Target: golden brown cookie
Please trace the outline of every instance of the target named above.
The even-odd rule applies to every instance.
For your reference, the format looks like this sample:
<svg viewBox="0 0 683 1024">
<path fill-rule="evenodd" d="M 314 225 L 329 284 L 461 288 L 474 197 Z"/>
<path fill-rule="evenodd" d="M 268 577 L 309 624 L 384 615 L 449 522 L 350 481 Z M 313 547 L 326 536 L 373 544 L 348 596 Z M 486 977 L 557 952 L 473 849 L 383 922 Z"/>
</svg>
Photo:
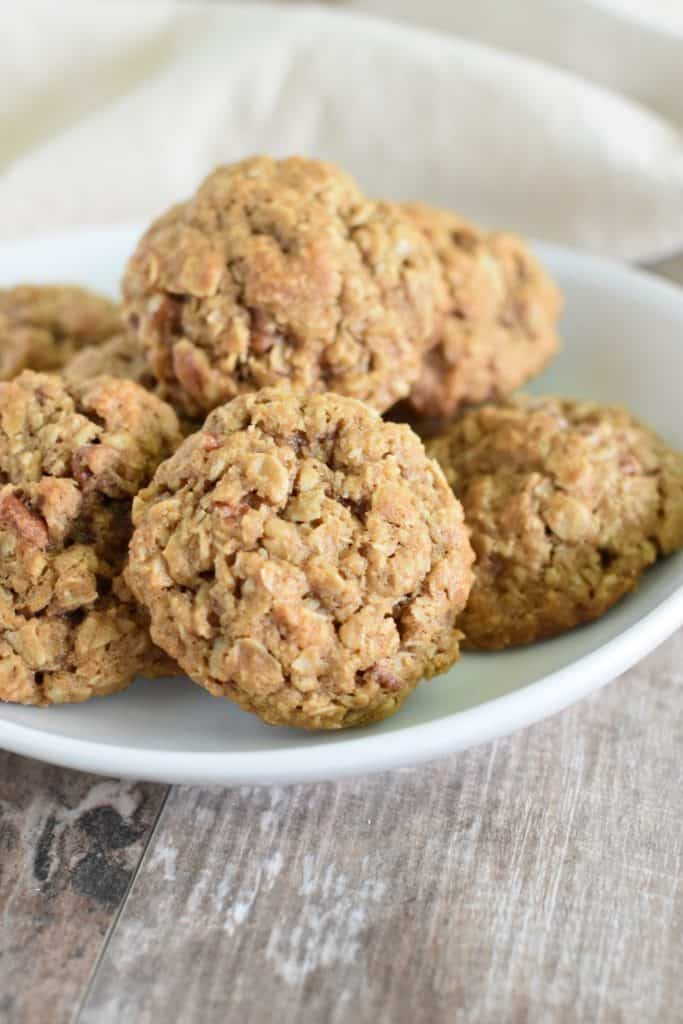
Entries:
<svg viewBox="0 0 683 1024">
<path fill-rule="evenodd" d="M 350 177 L 334 165 L 296 157 L 281 161 L 258 157 L 215 169 L 191 200 L 170 210 L 149 228 L 131 259 L 123 281 L 124 311 L 130 329 L 143 342 L 152 371 L 192 416 L 239 395 L 272 386 L 311 392 L 333 391 L 362 399 L 382 411 L 407 394 L 417 376 L 422 352 L 437 328 L 436 306 L 443 303 L 440 269 L 425 237 L 392 206 L 367 200 Z"/>
<path fill-rule="evenodd" d="M 453 213 L 416 203 L 401 205 L 401 210 L 425 235 L 440 260 L 445 286 L 446 304 L 437 342 L 424 357 L 421 375 L 411 390 L 410 402 L 421 416 L 450 417 L 463 405 L 506 395 L 540 372 L 559 348 L 557 323 L 561 307 L 559 290 L 522 240 L 510 234 L 483 232 Z"/>
<path fill-rule="evenodd" d="M 147 614 L 136 606 L 121 576 L 131 533 L 131 502 L 140 487 L 148 483 L 159 462 L 176 448 L 180 440 L 176 415 L 166 404 L 133 383 L 103 376 L 79 388 L 66 384 L 60 377 L 25 371 L 11 382 L 0 383 L 0 700 L 42 705 L 82 700 L 125 688 L 137 673 L 166 671 L 170 664 L 150 643 Z"/>
<path fill-rule="evenodd" d="M 463 506 L 476 555 L 475 582 L 465 612 L 457 619 L 469 647 L 495 649 L 540 640 L 602 615 L 625 594 L 636 588 L 641 574 L 659 555 L 671 553 L 683 544 L 683 458 L 622 408 L 554 398 L 518 397 L 498 406 L 486 406 L 467 414 L 439 438 L 428 443 L 428 451 L 438 460 Z"/>
<path fill-rule="evenodd" d="M 304 396 L 270 389 L 238 398 L 210 414 L 203 429 L 185 441 L 173 457 L 160 466 L 153 481 L 136 499 L 127 579 L 135 595 L 150 611 L 152 636 L 195 681 L 216 696 L 228 697 L 268 722 L 317 729 L 334 729 L 381 720 L 395 711 L 420 679 L 444 671 L 458 656 L 457 612 L 463 607 L 472 581 L 472 554 L 459 506 L 441 473 L 410 428 L 383 422 L 378 414 L 356 400 L 330 394 Z"/>
<path fill-rule="evenodd" d="M 10 380 L 24 369 L 47 371 L 60 369 L 79 349 L 86 345 L 99 343 L 121 330 L 120 308 L 109 300 L 79 287 L 44 285 L 21 285 L 8 289 L 0 289 L 0 380 Z"/>
<path fill-rule="evenodd" d="M 120 333 L 100 344 L 84 347 L 66 363 L 61 372 L 63 377 L 68 381 L 78 385 L 102 375 L 106 375 L 134 381 L 148 390 L 155 390 L 157 386 L 156 379 L 149 369 L 144 353 L 137 339 L 130 334 Z"/>
<path fill-rule="evenodd" d="M 82 349 L 62 369 L 61 374 L 70 386 L 81 387 L 98 376 L 106 375 L 133 381 L 155 394 L 161 399 L 174 405 L 163 384 L 157 381 L 149 369 L 144 353 L 137 338 L 129 334 L 121 333 L 98 345 L 92 345 Z M 202 420 L 196 420 L 186 416 L 181 408 L 176 410 L 182 435 L 187 436 L 201 427 Z"/>
</svg>

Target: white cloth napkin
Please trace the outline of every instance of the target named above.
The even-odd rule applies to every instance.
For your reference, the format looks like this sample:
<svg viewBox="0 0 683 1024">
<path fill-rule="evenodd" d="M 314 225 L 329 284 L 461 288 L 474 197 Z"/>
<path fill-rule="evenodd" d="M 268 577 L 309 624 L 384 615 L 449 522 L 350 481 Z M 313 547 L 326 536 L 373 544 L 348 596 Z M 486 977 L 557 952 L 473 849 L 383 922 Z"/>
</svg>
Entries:
<svg viewBox="0 0 683 1024">
<path fill-rule="evenodd" d="M 335 9 L 259 5 L 100 2 L 5 5 L 0 9 L 0 235 L 10 237 L 97 223 L 147 219 L 190 192 L 213 164 L 256 152 L 304 153 L 341 161 L 371 193 L 443 203 L 487 224 L 634 259 L 654 258 L 683 248 L 683 32 L 665 18 L 667 0 L 650 0 L 652 19 L 623 13 L 636 0 L 476 0 L 475 4 L 443 0 L 361 0 L 360 7 L 432 20 L 437 32 Z"/>
</svg>

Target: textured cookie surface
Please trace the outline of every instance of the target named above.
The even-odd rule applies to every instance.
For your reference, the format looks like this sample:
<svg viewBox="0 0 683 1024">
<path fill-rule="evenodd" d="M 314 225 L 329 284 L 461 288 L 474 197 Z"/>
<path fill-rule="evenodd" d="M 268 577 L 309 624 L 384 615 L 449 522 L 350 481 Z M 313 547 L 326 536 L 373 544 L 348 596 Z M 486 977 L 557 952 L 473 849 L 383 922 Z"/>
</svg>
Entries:
<svg viewBox="0 0 683 1024">
<path fill-rule="evenodd" d="M 105 375 L 134 381 L 149 390 L 154 390 L 157 385 L 156 379 L 149 369 L 144 352 L 136 338 L 128 334 L 120 333 L 98 345 L 90 345 L 82 349 L 63 366 L 62 375 L 69 383 L 79 386 L 99 376 Z"/>
<path fill-rule="evenodd" d="M 147 614 L 136 606 L 121 576 L 131 532 L 131 502 L 140 487 L 148 483 L 158 463 L 176 448 L 180 440 L 176 416 L 168 406 L 133 383 L 102 376 L 79 390 L 55 376 L 25 371 L 12 381 L 0 384 L 0 700 L 42 705 L 82 700 L 126 687 L 137 673 L 159 674 L 169 664 L 150 643 Z"/>
<path fill-rule="evenodd" d="M 455 214 L 420 204 L 404 204 L 401 209 L 425 235 L 440 260 L 445 288 L 446 304 L 437 342 L 425 356 L 420 377 L 411 390 L 410 402 L 424 416 L 450 417 L 463 405 L 506 395 L 540 372 L 558 349 L 557 322 L 561 306 L 560 292 L 522 240 L 510 234 L 482 232 Z"/>
<path fill-rule="evenodd" d="M 134 532 L 127 578 L 136 596 L 150 609 L 152 637 L 198 682 L 216 696 L 226 696 L 271 723 L 323 729 L 356 725 L 386 717 L 396 709 L 421 678 L 443 671 L 458 657 L 458 634 L 453 627 L 456 614 L 464 605 L 472 580 L 472 555 L 459 506 L 436 464 L 427 458 L 420 440 L 407 427 L 385 422 L 361 402 L 330 394 L 306 396 L 270 390 L 238 398 L 211 413 L 202 431 L 187 439 L 134 502 Z"/>
<path fill-rule="evenodd" d="M 138 339 L 130 334 L 121 333 L 98 345 L 90 345 L 78 352 L 62 369 L 61 374 L 71 387 L 82 388 L 95 378 L 104 375 L 133 381 L 171 404 L 172 395 L 168 394 L 164 384 L 158 381 L 151 372 Z M 185 415 L 182 408 L 176 410 L 182 435 L 186 436 L 198 429 L 202 422 Z"/>
<path fill-rule="evenodd" d="M 299 158 L 277 161 L 262 157 L 215 169 L 190 201 L 175 207 L 150 227 L 131 259 L 123 283 L 125 316 L 130 329 L 143 342 L 151 368 L 194 416 L 238 395 L 269 386 L 312 392 L 332 391 L 360 398 L 382 411 L 407 394 L 418 373 L 421 352 L 434 335 L 442 283 L 439 265 L 424 237 L 395 207 L 366 200 L 350 177 L 333 165 Z"/>
<path fill-rule="evenodd" d="M 0 380 L 10 380 L 24 369 L 43 371 L 58 370 L 84 345 L 97 344 L 121 330 L 120 309 L 106 298 L 75 286 L 21 285 L 10 289 L 0 289 Z"/>
<path fill-rule="evenodd" d="M 463 507 L 476 555 L 475 583 L 465 612 L 457 619 L 468 646 L 493 649 L 532 642 L 600 616 L 625 594 L 635 588 L 643 571 L 661 554 L 668 554 L 683 544 L 683 458 L 622 408 L 552 398 L 538 399 L 518 397 L 498 406 L 487 406 L 466 415 L 439 438 L 428 443 L 428 451 L 438 459 Z"/>
</svg>

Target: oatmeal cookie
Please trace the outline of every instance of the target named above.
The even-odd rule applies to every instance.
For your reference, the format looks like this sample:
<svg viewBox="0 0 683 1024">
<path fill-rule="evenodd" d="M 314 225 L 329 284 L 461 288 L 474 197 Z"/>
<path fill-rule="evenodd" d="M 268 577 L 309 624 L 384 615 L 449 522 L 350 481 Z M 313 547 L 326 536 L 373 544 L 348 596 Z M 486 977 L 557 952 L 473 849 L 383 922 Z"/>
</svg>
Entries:
<svg viewBox="0 0 683 1024">
<path fill-rule="evenodd" d="M 333 391 L 361 399 L 382 411 L 407 394 L 418 373 L 422 351 L 435 335 L 437 306 L 443 303 L 440 267 L 424 236 L 394 206 L 367 200 L 350 177 L 333 165 L 297 157 L 280 161 L 259 157 L 219 168 L 206 179 L 192 199 L 171 209 L 150 227 L 131 258 L 122 284 L 126 322 L 144 345 L 151 369 L 192 416 L 240 395 L 271 386 L 307 392 Z"/>
<path fill-rule="evenodd" d="M 601 616 L 624 595 L 637 587 L 640 575 L 660 555 L 670 553 L 683 544 L 683 458 L 622 408 L 551 398 L 520 397 L 472 411 L 450 427 L 446 434 L 428 444 L 428 451 L 439 461 L 462 504 L 476 554 L 475 581 L 466 610 L 457 620 L 469 647 L 495 649 L 532 642 Z"/>
<path fill-rule="evenodd" d="M 41 705 L 77 701 L 125 688 L 137 673 L 156 674 L 171 670 L 170 664 L 150 643 L 147 614 L 136 606 L 121 576 L 131 533 L 131 503 L 138 490 L 150 480 L 158 463 L 175 449 L 180 441 L 176 416 L 169 407 L 134 383 L 103 376 L 78 388 L 55 376 L 25 371 L 12 381 L 0 383 L 0 700 Z"/>
<path fill-rule="evenodd" d="M 103 297 L 78 287 L 43 285 L 21 285 L 8 289 L 0 289 L 0 380 L 10 380 L 24 369 L 47 371 L 60 369 L 83 346 L 101 342 L 121 330 L 120 309 L 114 303 Z"/>
<path fill-rule="evenodd" d="M 381 720 L 396 710 L 421 678 L 444 671 L 458 656 L 457 612 L 463 607 L 472 581 L 472 555 L 460 508 L 440 470 L 408 427 L 383 422 L 377 413 L 358 401 L 334 394 L 308 395 L 270 389 L 236 399 L 211 413 L 202 430 L 185 441 L 173 457 L 160 466 L 152 483 L 136 499 L 127 579 L 134 593 L 150 611 L 152 636 L 194 680 L 214 695 L 228 697 L 271 724 L 285 724 L 314 729 L 334 729 Z"/>
<path fill-rule="evenodd" d="M 130 334 L 121 333 L 99 345 L 92 345 L 82 349 L 66 365 L 60 373 L 68 383 L 75 387 L 80 387 L 97 377 L 104 375 L 133 381 L 172 405 L 172 396 L 168 394 L 166 388 L 152 374 L 138 340 Z M 183 438 L 200 428 L 202 421 L 186 416 L 182 409 L 175 409 Z"/>
<path fill-rule="evenodd" d="M 445 284 L 446 306 L 436 343 L 424 357 L 421 374 L 411 391 L 410 402 L 422 416 L 451 417 L 464 404 L 475 403 L 506 395 L 542 370 L 559 348 L 557 323 L 561 307 L 561 297 L 558 289 L 522 240 L 510 234 L 483 232 L 453 213 L 416 203 L 402 205 L 401 210 L 423 232 L 440 260 Z"/>
<path fill-rule="evenodd" d="M 61 372 L 63 377 L 69 382 L 78 386 L 99 376 L 105 375 L 134 381 L 146 389 L 154 391 L 157 387 L 157 382 L 148 365 L 144 352 L 136 338 L 129 334 L 119 333 L 101 344 L 84 347 L 66 363 Z"/>
</svg>

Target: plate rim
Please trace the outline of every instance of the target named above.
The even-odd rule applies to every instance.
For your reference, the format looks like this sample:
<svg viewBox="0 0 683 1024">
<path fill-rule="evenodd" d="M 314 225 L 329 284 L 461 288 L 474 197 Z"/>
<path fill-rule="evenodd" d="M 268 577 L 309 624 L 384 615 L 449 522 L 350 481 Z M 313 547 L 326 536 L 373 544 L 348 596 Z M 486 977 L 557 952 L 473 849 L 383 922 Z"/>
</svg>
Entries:
<svg viewBox="0 0 683 1024">
<path fill-rule="evenodd" d="M 488 742 L 544 720 L 608 684 L 672 635 L 683 621 L 683 583 L 651 612 L 600 647 L 534 682 L 476 706 L 377 737 L 351 729 L 345 743 L 332 745 L 312 742 L 304 748 L 248 752 L 221 752 L 173 751 L 109 745 L 43 732 L 38 728 L 0 721 L 0 745 L 13 738 L 9 751 L 63 767 L 118 777 L 171 784 L 286 785 L 371 774 L 395 768 L 415 766 Z M 449 728 L 456 717 L 462 726 L 454 736 Z M 103 765 L 102 751 L 108 752 Z M 363 754 L 371 758 L 364 764 Z"/>
<path fill-rule="evenodd" d="M 683 580 L 643 617 L 603 644 L 561 668 L 517 689 L 469 708 L 377 736 L 353 730 L 348 732 L 343 743 L 323 744 L 311 739 L 295 749 L 240 751 L 185 751 L 112 745 L 43 731 L 39 728 L 0 719 L 0 748 L 63 767 L 112 776 L 167 783 L 238 785 L 283 785 L 362 775 L 419 764 L 504 736 L 555 714 L 612 681 L 673 634 L 683 622 Z M 674 303 L 683 319 L 683 289 L 643 269 L 570 247 L 534 242 L 533 247 L 548 262 L 577 266 L 621 279 L 625 288 L 635 277 L 664 301 Z M 59 245 L 62 241 L 110 236 L 114 232 L 125 236 L 145 230 L 139 223 L 109 224 L 18 239 L 0 240 L 0 252 L 26 246 Z"/>
</svg>

